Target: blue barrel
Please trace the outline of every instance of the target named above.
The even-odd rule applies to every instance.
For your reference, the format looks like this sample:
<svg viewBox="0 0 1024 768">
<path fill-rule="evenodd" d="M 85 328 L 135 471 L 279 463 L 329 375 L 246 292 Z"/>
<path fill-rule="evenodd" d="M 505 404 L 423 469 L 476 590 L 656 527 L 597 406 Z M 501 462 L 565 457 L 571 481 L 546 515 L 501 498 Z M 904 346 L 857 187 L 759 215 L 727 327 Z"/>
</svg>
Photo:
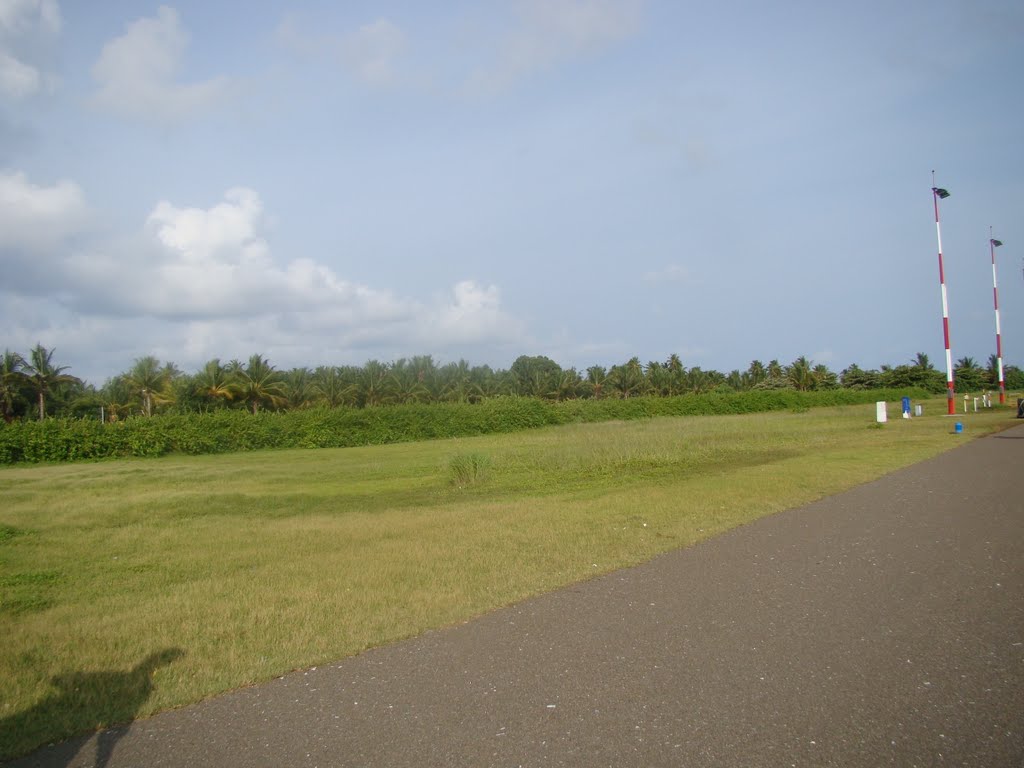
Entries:
<svg viewBox="0 0 1024 768">
<path fill-rule="evenodd" d="M 911 412 L 911 399 L 908 397 L 902 397 L 902 411 L 904 415 L 909 416 Z"/>
</svg>

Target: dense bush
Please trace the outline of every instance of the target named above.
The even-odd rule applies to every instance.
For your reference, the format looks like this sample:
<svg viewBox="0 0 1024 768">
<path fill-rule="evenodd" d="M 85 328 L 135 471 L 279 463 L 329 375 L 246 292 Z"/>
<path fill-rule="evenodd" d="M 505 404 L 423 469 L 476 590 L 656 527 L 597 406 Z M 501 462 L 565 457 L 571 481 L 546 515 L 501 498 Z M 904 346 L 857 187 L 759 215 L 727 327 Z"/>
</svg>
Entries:
<svg viewBox="0 0 1024 768">
<path fill-rule="evenodd" d="M 896 400 L 908 394 L 918 400 L 930 396 L 923 390 L 878 390 L 864 391 L 838 389 L 823 391 L 766 390 L 738 393 L 590 400 L 548 401 L 526 397 L 495 397 L 477 404 L 459 403 L 412 404 L 366 408 L 306 409 L 284 412 L 226 410 L 205 414 L 170 414 L 131 418 L 113 423 L 82 419 L 49 419 L 42 421 L 19 421 L 0 427 L 0 464 L 57 462 L 118 457 L 151 457 L 169 454 L 205 454 L 262 449 L 344 447 L 511 432 L 551 425 L 670 416 L 737 414 Z"/>
</svg>

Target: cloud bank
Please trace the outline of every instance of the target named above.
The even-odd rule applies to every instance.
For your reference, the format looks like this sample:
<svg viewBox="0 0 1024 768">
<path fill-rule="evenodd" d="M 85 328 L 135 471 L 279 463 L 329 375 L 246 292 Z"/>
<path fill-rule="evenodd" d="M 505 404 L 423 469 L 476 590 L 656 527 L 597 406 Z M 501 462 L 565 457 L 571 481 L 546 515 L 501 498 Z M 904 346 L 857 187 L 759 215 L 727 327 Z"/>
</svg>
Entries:
<svg viewBox="0 0 1024 768">
<path fill-rule="evenodd" d="M 187 368 L 198 367 L 210 357 L 243 357 L 255 350 L 271 354 L 280 365 L 357 362 L 368 356 L 393 357 L 423 353 L 464 356 L 468 351 L 520 344 L 526 337 L 526 325 L 503 309 L 499 288 L 467 278 L 429 300 L 402 296 L 343 279 L 329 267 L 310 258 L 276 259 L 264 233 L 266 214 L 258 192 L 244 187 L 231 188 L 211 207 L 182 207 L 164 199 L 156 204 L 134 237 L 120 240 L 87 230 L 88 208 L 80 187 L 65 179 L 50 185 L 35 185 L 22 173 L 0 175 L 0 251 L 20 265 L 15 278 L 0 293 L 12 292 L 0 317 L 15 334 L 5 342 L 17 348 L 50 338 L 88 348 L 81 351 L 97 358 L 105 336 L 115 333 L 133 349 L 150 350 Z M 13 296 L 27 292 L 41 297 L 47 310 L 37 303 L 34 311 Z M 108 376 L 124 368 L 129 360 L 115 363 Z"/>
</svg>

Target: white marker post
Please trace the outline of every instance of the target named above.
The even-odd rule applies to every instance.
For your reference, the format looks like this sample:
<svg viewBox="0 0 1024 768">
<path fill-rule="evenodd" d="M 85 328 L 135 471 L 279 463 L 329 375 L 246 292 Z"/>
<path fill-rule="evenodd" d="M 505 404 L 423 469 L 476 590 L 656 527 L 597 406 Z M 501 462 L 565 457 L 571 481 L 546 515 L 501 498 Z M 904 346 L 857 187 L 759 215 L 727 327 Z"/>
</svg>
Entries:
<svg viewBox="0 0 1024 768">
<path fill-rule="evenodd" d="M 885 401 L 876 401 L 876 423 L 887 423 L 887 410 Z"/>
</svg>

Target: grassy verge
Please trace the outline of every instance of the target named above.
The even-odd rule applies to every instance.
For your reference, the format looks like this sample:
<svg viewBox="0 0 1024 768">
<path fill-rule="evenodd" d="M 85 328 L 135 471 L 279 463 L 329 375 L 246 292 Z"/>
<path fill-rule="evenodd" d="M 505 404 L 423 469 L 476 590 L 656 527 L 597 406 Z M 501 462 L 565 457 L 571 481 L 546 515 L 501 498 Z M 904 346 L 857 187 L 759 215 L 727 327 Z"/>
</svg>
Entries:
<svg viewBox="0 0 1024 768">
<path fill-rule="evenodd" d="M 164 709 L 406 637 L 684 546 L 770 513 L 837 492 L 1014 423 L 1009 408 L 962 416 L 966 434 L 955 435 L 943 401 L 933 402 L 924 417 L 874 425 L 874 406 L 850 406 L 802 412 L 581 424 L 503 435 L 361 448 L 282 451 L 0 469 L 0 725 L 0 758 L 20 754 L 48 741 Z"/>
</svg>

